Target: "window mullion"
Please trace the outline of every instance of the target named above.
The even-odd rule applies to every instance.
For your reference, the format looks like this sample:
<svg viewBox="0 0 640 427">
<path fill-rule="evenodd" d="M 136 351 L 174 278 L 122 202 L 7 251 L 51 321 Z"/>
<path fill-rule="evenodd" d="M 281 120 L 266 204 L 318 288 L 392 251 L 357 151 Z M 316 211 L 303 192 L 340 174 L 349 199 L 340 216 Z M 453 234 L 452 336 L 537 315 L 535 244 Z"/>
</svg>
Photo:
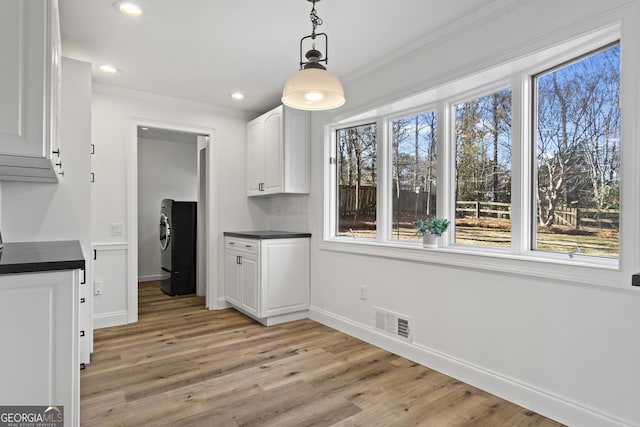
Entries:
<svg viewBox="0 0 640 427">
<path fill-rule="evenodd" d="M 390 184 L 391 170 L 391 161 L 390 163 L 391 150 L 389 140 L 390 139 L 387 121 L 382 118 L 377 118 L 377 134 L 376 138 L 377 144 L 377 162 L 379 166 L 377 178 L 377 231 L 377 241 L 384 242 L 388 241 L 391 234 L 392 227 L 391 214 L 391 204 L 390 194 L 391 188 Z"/>
<path fill-rule="evenodd" d="M 512 86 L 512 168 L 511 235 L 512 241 L 511 250 L 515 253 L 522 253 L 528 251 L 530 247 L 531 236 L 532 188 L 532 167 L 531 124 L 530 114 L 531 108 L 530 85 L 528 76 L 519 74 L 513 77 Z"/>
<path fill-rule="evenodd" d="M 452 115 L 452 105 L 448 102 L 440 102 L 437 109 L 439 117 L 441 118 L 438 122 L 438 145 L 437 152 L 442 154 L 437 157 L 438 171 L 437 181 L 439 184 L 437 188 L 437 216 L 450 219 L 450 224 L 449 231 L 443 235 L 443 243 L 446 247 L 452 243 L 455 230 L 455 220 L 456 216 L 455 205 L 455 164 L 454 133 Z"/>
</svg>

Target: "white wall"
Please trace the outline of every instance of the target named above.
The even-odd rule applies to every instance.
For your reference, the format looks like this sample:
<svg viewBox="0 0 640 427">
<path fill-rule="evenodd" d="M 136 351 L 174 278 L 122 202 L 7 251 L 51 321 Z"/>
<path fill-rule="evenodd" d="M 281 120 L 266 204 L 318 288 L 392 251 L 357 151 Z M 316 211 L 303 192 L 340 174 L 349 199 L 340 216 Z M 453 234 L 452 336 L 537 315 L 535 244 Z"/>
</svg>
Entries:
<svg viewBox="0 0 640 427">
<path fill-rule="evenodd" d="M 160 273 L 160 248 L 158 231 L 160 204 L 162 199 L 172 199 L 182 201 L 197 201 L 197 166 L 198 156 L 196 136 L 194 134 L 192 143 L 140 138 L 138 142 L 138 276 L 140 281 L 151 280 L 158 280 Z"/>
<path fill-rule="evenodd" d="M 637 289 L 586 285 L 483 270 L 392 259 L 336 251 L 334 246 L 323 244 L 323 138 L 325 125 L 417 92 L 551 46 L 595 28 L 623 20 L 623 74 L 626 84 L 623 100 L 630 145 L 638 143 L 638 109 L 640 65 L 640 37 L 637 27 L 640 17 L 638 1 L 540 0 L 492 3 L 493 12 L 482 11 L 477 23 L 468 17 L 397 54 L 391 63 L 385 61 L 373 63 L 344 81 L 348 104 L 335 112 L 313 113 L 312 138 L 312 192 L 307 203 L 312 237 L 312 318 L 387 348 L 570 425 L 583 426 L 640 425 L 640 405 L 636 404 L 640 391 L 640 340 L 637 328 L 640 323 L 640 294 Z M 413 344 L 404 344 L 373 331 L 373 307 L 380 307 L 413 317 Z M 285 218 L 271 218 L 271 224 L 282 224 L 289 217 L 295 220 L 303 206 L 298 197 L 291 200 L 291 208 L 285 198 L 269 206 L 270 215 L 285 214 Z M 627 271 L 637 268 L 640 243 L 636 231 L 623 237 L 623 250 L 629 255 L 622 266 Z M 640 175 L 631 171 L 624 190 L 628 196 L 640 186 Z M 637 221 L 640 208 L 636 202 L 622 207 L 628 222 Z M 360 285 L 367 285 L 367 301 L 360 300 Z M 611 283 L 615 282 L 616 272 L 611 272 Z"/>
<path fill-rule="evenodd" d="M 133 126 L 136 121 L 150 122 L 176 129 L 188 128 L 211 129 L 216 134 L 209 153 L 213 162 L 209 185 L 209 193 L 217 218 L 217 224 L 210 223 L 210 230 L 217 229 L 217 233 L 210 231 L 210 239 L 219 259 L 212 259 L 212 265 L 222 265 L 222 231 L 230 230 L 262 229 L 268 225 L 265 203 L 247 199 L 245 179 L 245 123 L 254 116 L 225 111 L 205 104 L 103 85 L 95 83 L 92 101 L 93 126 L 92 137 L 96 153 L 92 158 L 92 167 L 97 181 L 92 186 L 91 202 L 92 210 L 92 242 L 113 250 L 115 244 L 123 243 L 129 249 L 115 261 L 111 257 L 109 262 L 125 269 L 132 267 L 126 263 L 132 237 L 128 234 L 132 224 L 127 223 L 128 202 L 127 197 L 127 187 L 135 185 L 136 177 L 127 177 L 127 165 L 131 151 L 130 144 L 135 144 L 135 130 Z M 93 317 L 100 317 L 103 325 L 122 323 L 123 315 L 131 321 L 127 289 L 138 284 L 120 280 L 115 276 L 104 284 L 105 294 L 96 297 L 96 310 Z M 109 236 L 109 223 L 125 223 L 125 237 Z M 213 271 L 210 277 L 222 290 L 222 267 Z M 216 301 L 222 296 L 220 292 L 212 296 Z M 108 320 L 109 313 L 118 314 Z M 115 299 L 106 293 L 115 293 Z"/>
</svg>

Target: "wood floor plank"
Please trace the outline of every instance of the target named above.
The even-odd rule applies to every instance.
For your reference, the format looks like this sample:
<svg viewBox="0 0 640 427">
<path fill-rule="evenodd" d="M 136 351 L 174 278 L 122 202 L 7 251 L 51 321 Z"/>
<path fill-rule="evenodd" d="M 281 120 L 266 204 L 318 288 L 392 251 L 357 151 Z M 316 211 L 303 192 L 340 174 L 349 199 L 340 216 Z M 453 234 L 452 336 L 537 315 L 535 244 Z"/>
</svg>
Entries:
<svg viewBox="0 0 640 427">
<path fill-rule="evenodd" d="M 232 309 L 208 311 L 204 308 L 204 298 L 193 296 L 168 297 L 160 291 L 158 282 L 146 282 L 139 286 L 139 323 L 96 330 L 92 362 L 81 373 L 81 421 L 83 426 L 179 426 L 183 427 L 218 426 L 409 426 L 556 426 L 560 424 L 478 389 L 308 319 L 278 325 L 267 328 Z"/>
</svg>

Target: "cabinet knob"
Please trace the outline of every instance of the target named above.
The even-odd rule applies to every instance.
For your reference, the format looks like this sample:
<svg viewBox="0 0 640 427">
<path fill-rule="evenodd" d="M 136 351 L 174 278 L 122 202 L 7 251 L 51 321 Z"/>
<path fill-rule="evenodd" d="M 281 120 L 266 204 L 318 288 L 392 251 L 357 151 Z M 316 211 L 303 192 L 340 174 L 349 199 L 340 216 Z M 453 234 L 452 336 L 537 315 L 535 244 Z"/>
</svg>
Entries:
<svg viewBox="0 0 640 427">
<path fill-rule="evenodd" d="M 60 156 L 60 150 L 59 148 L 57 149 L 52 151 L 52 154 L 54 154 L 58 156 L 59 158 Z"/>
</svg>

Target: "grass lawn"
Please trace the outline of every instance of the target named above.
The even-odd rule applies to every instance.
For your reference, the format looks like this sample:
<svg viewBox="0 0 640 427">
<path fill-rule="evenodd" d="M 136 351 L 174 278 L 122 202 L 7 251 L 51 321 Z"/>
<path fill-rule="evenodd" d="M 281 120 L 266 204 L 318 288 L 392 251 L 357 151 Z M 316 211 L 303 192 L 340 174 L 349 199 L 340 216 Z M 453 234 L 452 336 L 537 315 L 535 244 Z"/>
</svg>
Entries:
<svg viewBox="0 0 640 427">
<path fill-rule="evenodd" d="M 544 251 L 568 253 L 579 248 L 581 254 L 614 257 L 619 257 L 619 233 L 615 230 L 591 228 L 576 229 L 561 226 L 543 227 L 539 226 L 537 232 L 537 250 Z M 478 219 L 474 218 L 457 218 L 456 223 L 455 243 L 462 245 L 506 247 L 510 247 L 510 221 L 506 220 L 487 218 Z M 350 218 L 340 220 L 341 228 L 339 235 L 361 238 L 375 238 L 376 232 L 376 226 L 375 219 L 371 218 L 357 221 Z M 422 241 L 422 236 L 416 236 L 412 221 L 404 219 L 400 222 L 394 223 L 393 238 L 403 241 Z"/>
</svg>

